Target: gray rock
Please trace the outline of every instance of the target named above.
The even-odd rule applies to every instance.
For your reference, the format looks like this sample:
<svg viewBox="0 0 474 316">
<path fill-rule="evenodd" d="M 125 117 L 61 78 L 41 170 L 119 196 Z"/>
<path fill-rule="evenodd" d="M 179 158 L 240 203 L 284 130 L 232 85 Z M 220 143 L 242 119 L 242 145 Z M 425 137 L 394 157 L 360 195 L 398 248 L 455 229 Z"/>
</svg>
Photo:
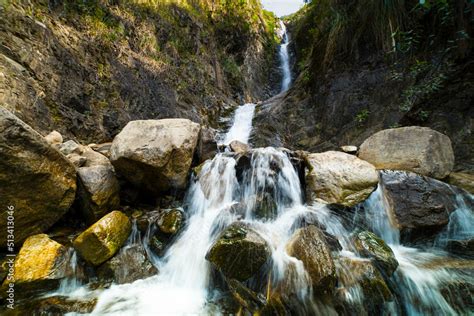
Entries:
<svg viewBox="0 0 474 316">
<path fill-rule="evenodd" d="M 312 154 L 307 155 L 306 160 L 308 170 L 306 174 L 306 186 L 307 199 L 310 201 L 321 201 L 327 203 L 333 203 L 351 207 L 365 200 L 375 188 L 378 182 L 378 175 L 374 166 L 352 155 L 340 152 L 332 151 Z"/>
<path fill-rule="evenodd" d="M 350 145 L 346 146 L 341 146 L 340 149 L 344 152 L 350 154 L 356 154 L 358 150 L 358 147 L 357 146 L 353 146 Z"/>
<path fill-rule="evenodd" d="M 250 151 L 250 146 L 246 144 L 236 140 L 233 140 L 229 145 L 230 149 L 234 152 L 240 154 L 244 154 Z"/>
<path fill-rule="evenodd" d="M 45 137 L 46 142 L 50 144 L 51 145 L 61 144 L 63 142 L 63 138 L 61 134 L 55 130 L 46 136 Z"/>
<path fill-rule="evenodd" d="M 50 227 L 64 215 L 70 207 L 74 200 L 76 191 L 76 172 L 74 166 L 62 155 L 48 144 L 44 138 L 10 112 L 0 106 L 0 199 L 4 205 L 0 218 L 0 224 L 6 228 L 7 224 L 8 206 L 14 207 L 15 229 L 15 241 L 18 245 L 29 236 L 43 232 Z M 6 229 L 2 229 L 0 233 L 0 240 L 6 240 Z"/>
<path fill-rule="evenodd" d="M 217 135 L 217 130 L 209 127 L 202 127 L 200 133 L 199 140 L 197 148 L 197 154 L 200 164 L 207 160 L 213 158 L 217 152 L 217 143 L 216 139 Z"/>
<path fill-rule="evenodd" d="M 267 261 L 270 257 L 271 253 L 268 244 L 259 234 L 246 224 L 237 221 L 224 230 L 212 246 L 206 256 L 206 259 L 212 263 L 228 278 L 244 281 L 255 275 L 259 270 Z"/>
<path fill-rule="evenodd" d="M 410 171 L 435 178 L 442 179 L 449 175 L 453 169 L 454 163 L 454 155 L 450 139 L 445 135 L 426 127 L 421 127 L 414 126 L 383 130 L 369 137 L 361 146 L 359 152 L 359 157 L 371 163 L 378 169 L 389 169 Z"/>
<path fill-rule="evenodd" d="M 172 189 L 183 189 L 187 186 L 188 175 L 199 136 L 200 126 L 186 119 L 165 119 L 161 120 L 133 121 L 128 123 L 122 131 L 114 139 L 111 149 L 111 161 L 117 172 L 121 174 L 129 181 L 136 186 L 144 188 L 151 192 L 158 193 Z"/>
<path fill-rule="evenodd" d="M 71 140 L 70 140 L 65 142 L 59 146 L 59 150 L 62 154 L 66 156 L 73 153 L 78 154 L 80 154 L 79 155 L 83 153 L 83 146 L 82 146 L 78 144 L 75 141 Z"/>
<path fill-rule="evenodd" d="M 330 293 L 334 290 L 336 283 L 336 276 L 335 265 L 331 256 L 331 252 L 323 234 L 316 226 L 311 225 L 304 228 L 298 229 L 294 234 L 286 246 L 287 252 L 290 255 L 302 261 L 305 268 L 311 278 L 312 284 L 315 290 L 322 293 Z"/>
<path fill-rule="evenodd" d="M 157 274 L 159 270 L 147 259 L 146 252 L 142 245 L 135 244 L 125 246 L 112 258 L 101 265 L 97 270 L 97 274 L 101 281 L 111 281 L 118 284 L 130 283 L 140 279 L 144 279 Z"/>
<path fill-rule="evenodd" d="M 363 231 L 355 234 L 354 239 L 354 244 L 357 250 L 361 256 L 366 257 L 373 258 L 376 264 L 385 272 L 387 276 L 391 276 L 398 266 L 398 263 L 392 250 L 383 240 L 373 233 L 367 231 Z"/>
<path fill-rule="evenodd" d="M 87 160 L 88 159 L 76 153 L 72 153 L 66 156 L 69 161 L 77 168 L 84 166 Z"/>
<path fill-rule="evenodd" d="M 456 208 L 456 194 L 462 194 L 461 190 L 455 188 L 443 182 L 427 177 L 421 176 L 415 173 L 400 171 L 382 171 L 380 173 L 383 192 L 386 199 L 389 213 L 394 225 L 399 228 L 404 237 L 420 235 L 427 235 L 433 229 L 439 229 L 446 225 L 449 221 L 449 216 Z"/>
</svg>

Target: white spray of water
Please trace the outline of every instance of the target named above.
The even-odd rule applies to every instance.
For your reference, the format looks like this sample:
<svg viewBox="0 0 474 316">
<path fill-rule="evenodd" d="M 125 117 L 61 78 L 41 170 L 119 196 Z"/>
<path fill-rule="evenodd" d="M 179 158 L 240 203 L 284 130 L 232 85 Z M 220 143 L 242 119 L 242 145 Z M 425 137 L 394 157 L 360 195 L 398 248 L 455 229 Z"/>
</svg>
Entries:
<svg viewBox="0 0 474 316">
<path fill-rule="evenodd" d="M 389 210 L 383 194 L 383 190 L 379 187 L 369 198 L 365 203 L 366 215 L 366 222 L 371 224 L 371 229 L 389 243 L 400 265 L 393 276 L 398 292 L 402 299 L 405 311 L 409 315 L 423 315 L 427 314 L 450 315 L 458 315 L 457 311 L 453 308 L 442 293 L 443 287 L 450 282 L 459 282 L 469 284 L 473 283 L 473 278 L 460 272 L 449 270 L 443 265 L 452 260 L 443 252 L 432 248 L 430 253 L 419 249 L 402 246 L 400 242 L 400 232 L 390 221 L 391 210 Z M 472 223 L 461 223 L 464 217 L 472 216 L 472 210 L 468 209 L 461 197 L 458 196 L 458 210 L 451 215 L 455 219 L 447 230 L 447 234 L 453 237 L 463 235 L 471 230 Z"/>
<path fill-rule="evenodd" d="M 234 140 L 247 144 L 252 130 L 252 121 L 254 114 L 256 104 L 245 104 L 237 108 L 234 115 L 233 124 L 228 132 L 225 136 L 223 143 L 225 145 L 227 145 Z"/>
<path fill-rule="evenodd" d="M 279 54 L 281 66 L 282 76 L 281 92 L 287 91 L 290 85 L 292 80 L 290 67 L 288 47 L 290 42 L 289 41 L 289 36 L 285 24 L 280 19 L 279 23 L 280 27 L 280 33 L 279 35 L 282 39 L 281 46 L 280 44 Z"/>
</svg>

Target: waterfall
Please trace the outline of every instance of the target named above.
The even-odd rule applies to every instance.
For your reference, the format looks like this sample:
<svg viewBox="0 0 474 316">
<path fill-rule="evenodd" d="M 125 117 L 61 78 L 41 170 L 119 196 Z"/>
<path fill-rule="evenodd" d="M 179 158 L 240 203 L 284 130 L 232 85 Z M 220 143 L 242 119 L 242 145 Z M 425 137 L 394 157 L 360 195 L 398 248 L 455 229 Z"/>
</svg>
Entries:
<svg viewBox="0 0 474 316">
<path fill-rule="evenodd" d="M 223 144 L 228 145 L 231 141 L 236 140 L 241 142 L 247 144 L 249 139 L 252 128 L 252 120 L 254 115 L 256 104 L 245 104 L 237 108 L 234 116 L 233 123 L 229 131 L 225 134 Z"/>
<path fill-rule="evenodd" d="M 280 26 L 279 35 L 282 39 L 279 50 L 279 56 L 281 65 L 282 77 L 281 89 L 280 92 L 284 92 L 287 91 L 292 81 L 291 74 L 288 49 L 289 43 L 289 36 L 287 32 L 286 25 L 280 19 L 279 24 Z"/>
<path fill-rule="evenodd" d="M 390 220 L 390 211 L 384 197 L 383 190 L 380 185 L 364 203 L 366 221 L 374 232 L 383 238 L 391 246 L 399 265 L 393 277 L 396 291 L 402 299 L 403 308 L 408 315 L 424 315 L 428 314 L 449 315 L 459 315 L 458 311 L 453 307 L 443 294 L 443 286 L 455 283 L 464 284 L 473 284 L 474 279 L 472 275 L 450 270 L 449 266 L 458 265 L 463 261 L 450 258 L 446 253 L 433 247 L 429 252 L 415 248 L 404 246 L 400 243 L 400 232 Z M 444 232 L 437 236 L 438 243 L 443 244 L 446 238 L 460 238 L 472 235 L 472 225 L 473 213 L 466 205 L 462 196 L 458 194 L 457 199 L 458 208 L 451 215 L 452 220 Z M 450 293 L 452 297 L 461 293 Z M 456 306 L 461 309 L 465 306 Z"/>
</svg>

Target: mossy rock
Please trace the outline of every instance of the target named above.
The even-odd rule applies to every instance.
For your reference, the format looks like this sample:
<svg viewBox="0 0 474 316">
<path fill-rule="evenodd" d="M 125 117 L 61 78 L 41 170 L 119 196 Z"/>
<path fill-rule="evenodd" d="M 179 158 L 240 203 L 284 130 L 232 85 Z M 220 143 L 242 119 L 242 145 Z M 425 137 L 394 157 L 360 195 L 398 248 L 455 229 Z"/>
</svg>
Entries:
<svg viewBox="0 0 474 316">
<path fill-rule="evenodd" d="M 127 239 L 130 234 L 132 226 L 128 217 L 120 211 L 113 211 L 102 218 L 82 233 L 74 240 L 73 245 L 84 260 L 93 265 L 96 266 L 101 264 L 113 256 L 117 252 Z"/>
<path fill-rule="evenodd" d="M 254 313 L 261 309 L 265 306 L 266 301 L 262 294 L 253 291 L 247 287 L 237 280 L 233 279 L 227 279 L 226 282 L 233 296 L 239 303 L 242 307 L 246 309 L 252 313 Z"/>
<path fill-rule="evenodd" d="M 367 306 L 377 304 L 382 304 L 393 299 L 393 297 L 383 277 L 377 268 L 372 263 L 369 259 L 360 260 L 342 257 L 337 260 L 338 274 L 341 285 L 347 289 L 354 286 L 360 286 L 364 296 L 364 305 Z"/>
<path fill-rule="evenodd" d="M 40 234 L 27 237 L 14 262 L 14 280 L 16 297 L 18 298 L 44 291 L 53 290 L 58 286 L 61 279 L 67 277 L 68 271 L 67 267 L 69 263 L 70 257 L 66 247 L 52 240 L 45 234 Z M 5 289 L 11 281 L 7 276 L 2 286 Z"/>
<path fill-rule="evenodd" d="M 316 292 L 321 293 L 330 293 L 334 290 L 336 283 L 336 272 L 334 263 L 331 255 L 331 251 L 326 241 L 324 234 L 315 225 L 311 225 L 304 228 L 298 229 L 294 234 L 286 246 L 287 253 L 292 256 L 302 261 L 305 269 L 311 278 L 312 284 Z"/>
<path fill-rule="evenodd" d="M 168 211 L 167 211 L 160 216 L 160 218 L 157 223 L 160 230 L 162 232 L 166 234 L 172 235 L 176 234 L 182 227 L 184 220 L 183 212 L 178 209 L 173 209 Z"/>
<path fill-rule="evenodd" d="M 392 250 L 383 240 L 373 233 L 368 231 L 362 231 L 355 234 L 353 238 L 354 245 L 361 256 L 366 257 L 373 258 L 375 262 L 387 276 L 391 276 L 398 266 L 399 265 Z"/>
<path fill-rule="evenodd" d="M 234 279 L 241 281 L 245 281 L 255 275 L 267 261 L 270 257 L 271 253 L 268 244 L 260 235 L 247 225 L 243 223 L 237 222 L 231 225 L 225 230 L 221 234 L 206 255 L 206 259 L 213 263 L 227 278 Z"/>
</svg>

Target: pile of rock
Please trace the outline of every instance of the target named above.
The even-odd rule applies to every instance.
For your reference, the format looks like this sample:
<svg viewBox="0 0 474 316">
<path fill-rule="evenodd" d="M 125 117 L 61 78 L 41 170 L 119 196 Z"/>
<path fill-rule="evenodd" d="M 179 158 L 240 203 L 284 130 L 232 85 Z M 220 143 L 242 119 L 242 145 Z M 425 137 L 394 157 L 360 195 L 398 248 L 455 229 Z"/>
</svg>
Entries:
<svg viewBox="0 0 474 316">
<path fill-rule="evenodd" d="M 121 205 L 121 183 L 127 182 L 151 196 L 162 197 L 169 192 L 174 192 L 186 189 L 191 168 L 199 162 L 213 157 L 217 150 L 214 130 L 204 127 L 185 119 L 174 119 L 139 121 L 131 121 L 111 143 L 82 145 L 72 140 L 64 141 L 60 133 L 55 131 L 43 137 L 10 112 L 0 106 L 0 199 L 14 208 L 16 247 L 22 246 L 15 262 L 17 283 L 29 293 L 39 290 L 46 291 L 58 286 L 60 280 L 68 277 L 70 273 L 72 246 L 85 264 L 92 266 L 100 279 L 120 283 L 124 283 L 155 274 L 158 270 L 147 260 L 147 253 L 141 244 L 127 243 L 132 227 L 130 208 Z M 183 225 L 184 218 L 181 209 L 160 210 L 158 217 L 145 225 L 156 225 L 158 232 L 151 238 L 156 244 L 161 243 L 161 248 L 177 234 Z M 67 242 L 63 245 L 43 234 L 60 221 L 73 216 L 79 224 L 70 236 L 72 243 Z M 1 216 L 0 221 L 6 228 L 7 216 Z M 1 230 L 0 238 L 6 240 L 6 230 Z M 122 270 L 126 261 L 127 271 Z M 91 225 L 83 230 L 84 225 Z"/>
</svg>

